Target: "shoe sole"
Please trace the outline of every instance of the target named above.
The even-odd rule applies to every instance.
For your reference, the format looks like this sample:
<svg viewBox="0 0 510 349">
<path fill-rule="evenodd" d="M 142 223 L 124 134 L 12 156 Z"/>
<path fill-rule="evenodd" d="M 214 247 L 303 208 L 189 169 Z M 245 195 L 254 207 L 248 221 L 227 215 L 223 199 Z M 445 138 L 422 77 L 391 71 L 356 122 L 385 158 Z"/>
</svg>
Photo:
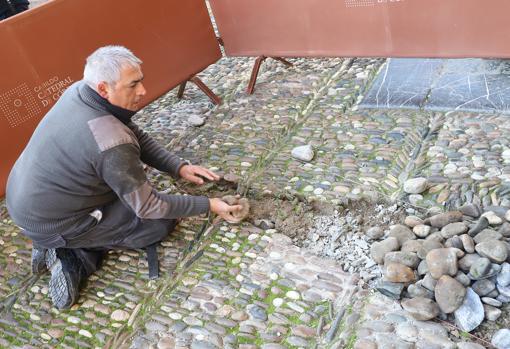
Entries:
<svg viewBox="0 0 510 349">
<path fill-rule="evenodd" d="M 47 249 L 44 253 L 44 255 L 42 258 L 42 260 L 36 261 L 36 263 L 35 264 L 33 258 L 31 261 L 31 266 L 32 274 L 35 275 L 41 275 L 45 273 L 48 269 L 47 270 L 46 259 L 46 255 Z"/>
<path fill-rule="evenodd" d="M 54 305 L 59 309 L 64 309 L 69 307 L 74 302 L 71 298 L 71 293 L 69 287 L 68 281 L 64 273 L 61 261 L 57 257 L 55 249 L 49 249 L 46 254 L 46 265 L 48 269 L 51 273 L 51 277 L 49 283 L 49 290 L 50 296 Z"/>
</svg>

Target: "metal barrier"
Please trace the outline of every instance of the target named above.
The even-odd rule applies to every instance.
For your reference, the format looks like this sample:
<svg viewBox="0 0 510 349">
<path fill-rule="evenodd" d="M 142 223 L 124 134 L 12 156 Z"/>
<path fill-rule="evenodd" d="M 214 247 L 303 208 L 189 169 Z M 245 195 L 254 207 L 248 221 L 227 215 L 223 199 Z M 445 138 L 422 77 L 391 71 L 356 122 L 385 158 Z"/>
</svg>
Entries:
<svg viewBox="0 0 510 349">
<path fill-rule="evenodd" d="M 301 57 L 429 57 L 457 58 L 464 57 L 491 57 L 510 58 L 510 30 L 507 24 L 507 15 L 510 11 L 510 0 L 478 0 L 209 0 L 227 56 L 258 56 L 247 91 L 252 94 L 260 64 L 264 58 Z"/>
<path fill-rule="evenodd" d="M 0 196 L 4 195 L 6 179 L 13 164 L 23 149 L 39 121 L 68 86 L 81 78 L 86 57 L 99 47 L 109 44 L 119 44 L 128 47 L 143 60 L 144 82 L 148 92 L 144 101 L 146 105 L 171 89 L 193 78 L 199 72 L 220 58 L 221 54 L 204 0 L 155 0 L 148 3 L 135 0 L 54 0 L 34 9 L 0 22 L 0 40 L 2 47 L 0 58 L 0 143 L 1 154 L 0 173 Z"/>
<path fill-rule="evenodd" d="M 507 25 L 510 2 L 506 0 L 281 0 L 209 0 L 228 56 L 328 57 L 365 56 L 390 57 L 492 57 L 505 58 L 510 57 L 510 30 Z"/>
</svg>

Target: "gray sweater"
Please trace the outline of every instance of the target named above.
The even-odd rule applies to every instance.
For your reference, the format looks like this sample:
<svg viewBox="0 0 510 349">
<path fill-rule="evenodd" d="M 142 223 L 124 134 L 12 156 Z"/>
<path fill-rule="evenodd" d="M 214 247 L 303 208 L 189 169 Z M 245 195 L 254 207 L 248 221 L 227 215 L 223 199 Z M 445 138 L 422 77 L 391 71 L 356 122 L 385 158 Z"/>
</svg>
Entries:
<svg viewBox="0 0 510 349">
<path fill-rule="evenodd" d="M 84 220 L 95 209 L 119 199 L 139 217 L 145 219 L 168 219 L 195 215 L 209 211 L 209 201 L 206 197 L 169 195 L 159 193 L 149 184 L 143 166 L 143 162 L 178 179 L 179 168 L 185 164 L 180 158 L 170 153 L 130 121 L 129 111 L 111 105 L 83 82 L 80 81 L 70 86 L 39 124 L 25 149 L 16 162 L 8 178 L 6 200 L 8 210 L 15 223 L 24 229 L 36 233 L 64 233 Z"/>
</svg>

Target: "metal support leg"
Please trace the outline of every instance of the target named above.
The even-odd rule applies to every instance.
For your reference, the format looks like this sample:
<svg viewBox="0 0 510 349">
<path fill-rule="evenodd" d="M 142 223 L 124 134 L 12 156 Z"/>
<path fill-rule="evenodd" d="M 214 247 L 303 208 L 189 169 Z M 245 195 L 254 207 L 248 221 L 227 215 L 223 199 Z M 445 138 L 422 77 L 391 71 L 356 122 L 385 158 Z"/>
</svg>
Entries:
<svg viewBox="0 0 510 349">
<path fill-rule="evenodd" d="M 280 62 L 284 64 L 284 65 L 288 67 L 292 67 L 293 65 L 292 63 L 288 61 L 281 57 L 271 57 L 271 58 Z"/>
<path fill-rule="evenodd" d="M 191 81 L 192 82 L 203 92 L 208 96 L 215 105 L 218 105 L 222 103 L 222 102 L 221 98 L 217 96 L 214 92 L 205 85 L 201 79 L 196 76 L 192 76 L 186 81 L 182 83 L 181 84 L 178 91 L 177 96 L 179 100 L 183 97 L 184 91 L 186 87 L 187 81 Z"/>
<path fill-rule="evenodd" d="M 214 104 L 219 105 L 222 101 L 220 97 L 219 97 L 211 90 L 205 85 L 201 79 L 196 76 L 194 76 L 189 79 L 192 82 L 210 98 Z"/>
<path fill-rule="evenodd" d="M 184 81 L 184 82 L 180 84 L 179 89 L 177 95 L 177 97 L 178 99 L 182 99 L 187 83 L 187 81 Z"/>
<path fill-rule="evenodd" d="M 282 63 L 286 66 L 289 67 L 293 66 L 293 64 L 283 58 L 279 57 L 273 57 L 259 56 L 256 60 L 254 64 L 252 72 L 248 86 L 247 91 L 248 94 L 253 94 L 256 82 L 260 68 L 261 65 L 266 58 L 271 58 L 278 61 Z"/>
<path fill-rule="evenodd" d="M 249 94 L 253 94 L 260 67 L 262 63 L 267 57 L 263 56 L 259 56 L 256 60 L 253 67 L 252 72 L 247 90 L 248 95 Z"/>
</svg>

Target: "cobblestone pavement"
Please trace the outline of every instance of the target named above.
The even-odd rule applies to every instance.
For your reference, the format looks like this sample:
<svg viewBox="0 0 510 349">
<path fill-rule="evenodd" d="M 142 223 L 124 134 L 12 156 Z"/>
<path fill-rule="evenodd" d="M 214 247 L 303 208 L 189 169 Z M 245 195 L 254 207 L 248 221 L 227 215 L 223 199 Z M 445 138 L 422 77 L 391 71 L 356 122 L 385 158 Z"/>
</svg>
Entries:
<svg viewBox="0 0 510 349">
<path fill-rule="evenodd" d="M 235 226 L 213 221 L 206 225 L 203 217 L 184 220 L 159 249 L 162 276 L 157 281 L 149 281 L 144 251 L 112 251 L 101 270 L 92 276 L 72 310 L 59 311 L 52 307 L 47 294 L 48 275 L 33 278 L 29 273 L 31 243 L 23 237 L 3 209 L 0 233 L 0 347 L 13 348 L 347 348 L 479 348 L 474 344 L 461 344 L 475 339 L 436 322 L 419 322 L 407 316 L 398 303 L 368 289 L 357 275 L 343 272 L 339 262 L 314 255 L 305 249 L 294 246 L 289 238 L 270 226 L 257 227 L 250 222 Z M 445 113 L 399 110 L 358 110 L 356 104 L 384 62 L 380 59 L 293 59 L 293 67 L 287 68 L 277 61 L 267 60 L 262 67 L 254 96 L 245 93 L 253 58 L 224 58 L 199 75 L 225 102 L 215 108 L 198 89 L 189 86 L 182 101 L 177 101 L 174 90 L 140 111 L 137 122 L 163 144 L 181 156 L 224 173 L 234 173 L 240 177 L 238 191 L 254 201 L 277 197 L 296 198 L 305 202 L 322 201 L 334 205 L 344 203 L 346 198 L 411 203 L 411 209 L 456 207 L 466 201 L 510 206 L 506 197 L 510 170 L 509 127 L 505 116 L 481 114 Z M 406 179 L 425 176 L 433 185 L 425 194 L 408 196 L 402 189 Z M 184 187 L 163 174 L 152 172 L 151 179 L 158 188 L 173 193 L 182 193 Z M 315 148 L 315 159 L 306 163 L 295 160 L 290 153 L 295 146 L 310 144 Z M 199 241 L 191 243 L 203 227 L 207 228 Z M 217 193 L 219 188 L 212 186 L 205 193 Z"/>
</svg>

